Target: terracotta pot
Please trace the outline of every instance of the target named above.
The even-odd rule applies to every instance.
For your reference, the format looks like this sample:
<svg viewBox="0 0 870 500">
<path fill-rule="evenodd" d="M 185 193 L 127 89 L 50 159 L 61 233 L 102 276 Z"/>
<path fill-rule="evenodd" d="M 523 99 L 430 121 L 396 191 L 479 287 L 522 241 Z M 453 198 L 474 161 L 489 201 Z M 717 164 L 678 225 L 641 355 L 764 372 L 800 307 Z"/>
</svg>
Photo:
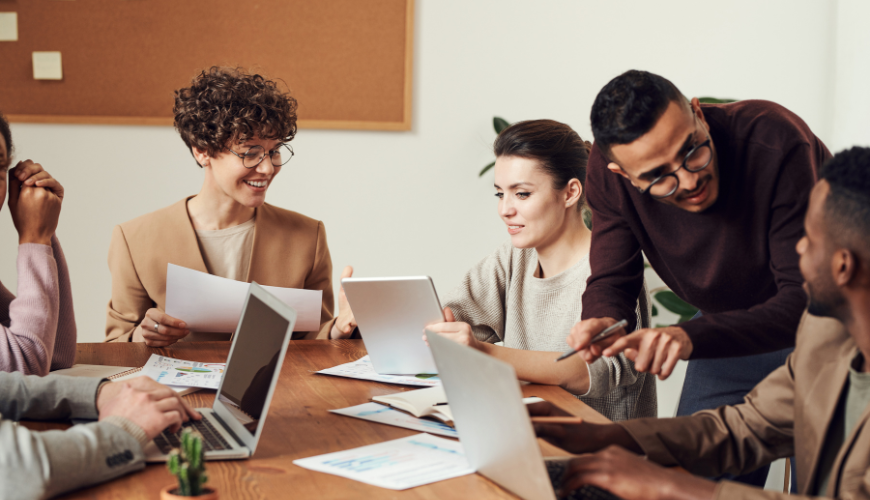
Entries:
<svg viewBox="0 0 870 500">
<path fill-rule="evenodd" d="M 188 500 L 192 499 L 203 500 L 218 500 L 218 493 L 216 490 L 209 488 L 204 488 L 204 493 L 201 495 L 193 497 L 181 496 L 174 494 L 178 487 L 176 483 L 163 488 L 160 493 L 160 500 Z"/>
</svg>

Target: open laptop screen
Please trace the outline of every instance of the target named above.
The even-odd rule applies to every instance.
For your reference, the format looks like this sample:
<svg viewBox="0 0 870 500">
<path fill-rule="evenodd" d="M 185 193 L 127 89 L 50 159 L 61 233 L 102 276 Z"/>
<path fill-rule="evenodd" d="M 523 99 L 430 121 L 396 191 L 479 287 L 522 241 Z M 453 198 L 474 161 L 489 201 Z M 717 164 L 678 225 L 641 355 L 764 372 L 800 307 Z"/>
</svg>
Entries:
<svg viewBox="0 0 870 500">
<path fill-rule="evenodd" d="M 232 353 L 232 359 L 227 365 L 218 397 L 242 425 L 252 434 L 256 434 L 261 420 L 263 407 L 274 378 L 278 376 L 277 366 L 289 322 L 254 295 L 250 295 L 236 334 L 238 337 Z"/>
</svg>

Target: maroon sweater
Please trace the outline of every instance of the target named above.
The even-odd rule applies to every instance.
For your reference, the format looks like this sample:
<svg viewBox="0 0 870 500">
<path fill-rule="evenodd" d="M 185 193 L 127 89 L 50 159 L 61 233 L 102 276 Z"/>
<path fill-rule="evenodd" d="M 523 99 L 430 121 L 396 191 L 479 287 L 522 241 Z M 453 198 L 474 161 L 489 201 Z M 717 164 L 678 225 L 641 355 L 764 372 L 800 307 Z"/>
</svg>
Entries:
<svg viewBox="0 0 870 500">
<path fill-rule="evenodd" d="M 701 105 L 718 155 L 720 178 L 719 199 L 703 213 L 690 213 L 640 194 L 627 180 L 607 170 L 607 162 L 597 147 L 593 147 L 588 167 L 586 191 L 593 216 L 590 277 L 582 301 L 582 318 L 610 317 L 634 323 L 636 299 L 643 284 L 643 252 L 658 275 L 678 296 L 705 312 L 703 317 L 679 325 L 689 334 L 694 346 L 691 358 L 713 358 L 757 354 L 794 346 L 796 329 L 806 303 L 795 245 L 803 235 L 803 221 L 810 193 L 822 163 L 832 155 L 799 117 L 773 102 L 750 100 L 725 105 Z"/>
</svg>

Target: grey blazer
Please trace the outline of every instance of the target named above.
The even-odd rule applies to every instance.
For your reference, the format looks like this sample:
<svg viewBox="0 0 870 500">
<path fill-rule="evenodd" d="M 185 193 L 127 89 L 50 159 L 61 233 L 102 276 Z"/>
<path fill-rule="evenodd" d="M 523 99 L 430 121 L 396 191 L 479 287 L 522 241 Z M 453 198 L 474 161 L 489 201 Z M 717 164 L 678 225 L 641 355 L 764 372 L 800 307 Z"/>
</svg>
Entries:
<svg viewBox="0 0 870 500">
<path fill-rule="evenodd" d="M 96 396 L 101 380 L 96 378 L 72 377 L 57 375 L 42 377 L 0 372 L 0 500 L 15 499 L 44 499 L 68 491 L 112 479 L 144 467 L 144 454 L 138 440 L 123 428 L 105 421 L 77 425 L 65 431 L 52 431 L 34 432 L 12 422 L 21 419 L 43 420 L 76 418 L 97 419 Z"/>
</svg>

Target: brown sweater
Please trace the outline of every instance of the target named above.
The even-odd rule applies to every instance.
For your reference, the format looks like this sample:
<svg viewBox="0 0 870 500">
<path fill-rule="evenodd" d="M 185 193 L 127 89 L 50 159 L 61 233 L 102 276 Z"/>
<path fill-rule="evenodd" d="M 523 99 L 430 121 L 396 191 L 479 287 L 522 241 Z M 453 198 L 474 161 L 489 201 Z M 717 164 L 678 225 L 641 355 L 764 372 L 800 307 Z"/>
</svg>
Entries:
<svg viewBox="0 0 870 500">
<path fill-rule="evenodd" d="M 694 344 L 692 359 L 751 355 L 794 346 L 796 329 L 807 299 L 803 289 L 795 245 L 803 234 L 803 219 L 819 166 L 832 155 L 799 117 L 773 102 L 750 100 L 730 104 L 702 106 L 718 156 L 720 175 L 720 195 L 715 204 L 701 214 L 690 213 L 640 194 L 627 180 L 610 172 L 599 148 L 593 147 L 587 173 L 587 195 L 593 214 L 593 234 L 590 258 L 592 271 L 583 299 L 582 318 L 626 318 L 633 324 L 635 303 L 643 281 L 643 252 L 656 272 L 677 295 L 703 311 L 704 317 L 681 324 Z"/>
</svg>

